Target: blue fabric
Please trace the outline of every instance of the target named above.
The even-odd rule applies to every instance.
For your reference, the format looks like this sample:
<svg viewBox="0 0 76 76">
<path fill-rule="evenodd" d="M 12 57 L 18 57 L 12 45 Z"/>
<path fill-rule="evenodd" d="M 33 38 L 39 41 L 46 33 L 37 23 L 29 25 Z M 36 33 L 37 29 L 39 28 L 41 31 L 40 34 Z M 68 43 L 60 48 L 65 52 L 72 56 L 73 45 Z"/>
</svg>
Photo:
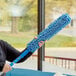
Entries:
<svg viewBox="0 0 76 76">
<path fill-rule="evenodd" d="M 55 73 L 45 72 L 37 71 L 33 70 L 21 69 L 16 69 L 18 68 L 14 69 L 11 71 L 7 73 L 6 72 L 6 76 L 54 76 Z"/>
<path fill-rule="evenodd" d="M 32 70 L 24 69 L 20 69 L 14 68 L 16 69 L 13 69 L 7 73 L 6 72 L 6 76 L 54 76 L 55 74 L 56 73 L 48 72 L 44 72 Z M 71 76 L 76 76 L 76 75 L 72 75 L 64 74 L 62 75 Z"/>
</svg>

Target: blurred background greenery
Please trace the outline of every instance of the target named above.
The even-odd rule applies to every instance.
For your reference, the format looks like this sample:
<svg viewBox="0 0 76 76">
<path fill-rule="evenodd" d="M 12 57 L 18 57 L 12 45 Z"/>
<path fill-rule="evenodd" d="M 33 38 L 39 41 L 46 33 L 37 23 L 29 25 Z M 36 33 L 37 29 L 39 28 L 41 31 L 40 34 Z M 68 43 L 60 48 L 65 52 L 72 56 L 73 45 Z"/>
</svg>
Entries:
<svg viewBox="0 0 76 76">
<path fill-rule="evenodd" d="M 37 20 L 38 20 L 37 16 L 38 12 L 37 5 L 38 4 L 37 0 L 0 0 L 0 39 L 4 40 L 8 42 L 15 47 L 19 48 L 23 48 L 26 47 L 27 43 L 31 41 L 34 37 L 35 36 L 37 35 L 37 22 L 38 24 Z M 69 34 L 68 32 L 63 32 L 62 30 L 62 32 L 58 34 L 54 37 L 50 41 L 46 43 L 46 47 L 76 47 L 76 36 L 75 34 L 76 30 L 75 32 L 76 24 L 75 26 L 76 22 L 76 10 L 75 12 L 76 8 L 75 9 L 76 5 L 76 2 L 75 2 L 76 0 L 45 0 L 45 25 L 46 27 L 53 21 L 62 14 L 67 12 L 68 13 L 69 13 L 72 19 L 72 21 L 70 25 L 63 30 L 69 30 Z"/>
</svg>

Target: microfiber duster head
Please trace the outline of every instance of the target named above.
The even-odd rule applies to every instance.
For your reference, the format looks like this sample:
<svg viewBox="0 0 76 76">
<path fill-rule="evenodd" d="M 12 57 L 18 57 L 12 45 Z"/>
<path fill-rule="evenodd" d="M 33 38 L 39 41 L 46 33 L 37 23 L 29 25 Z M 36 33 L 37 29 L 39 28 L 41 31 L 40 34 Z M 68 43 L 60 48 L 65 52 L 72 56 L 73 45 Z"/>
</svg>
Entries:
<svg viewBox="0 0 76 76">
<path fill-rule="evenodd" d="M 43 41 L 44 43 L 47 39 L 48 40 L 51 38 L 63 28 L 68 25 L 71 21 L 71 19 L 68 14 L 63 14 L 63 15 L 49 25 L 46 29 L 41 32 L 40 33 L 37 37 L 38 38 L 33 39 L 27 46 L 27 49 L 31 51 L 32 52 L 33 52 L 40 47 L 39 44 L 40 43 Z"/>
</svg>

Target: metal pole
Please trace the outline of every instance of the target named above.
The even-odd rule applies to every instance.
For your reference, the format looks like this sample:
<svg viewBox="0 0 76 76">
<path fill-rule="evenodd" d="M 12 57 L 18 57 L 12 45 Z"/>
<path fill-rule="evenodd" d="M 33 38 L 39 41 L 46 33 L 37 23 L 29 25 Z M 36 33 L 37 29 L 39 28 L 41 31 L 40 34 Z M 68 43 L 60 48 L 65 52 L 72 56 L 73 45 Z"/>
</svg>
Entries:
<svg viewBox="0 0 76 76">
<path fill-rule="evenodd" d="M 38 35 L 45 27 L 45 0 L 38 0 Z M 42 71 L 42 67 L 43 69 L 42 65 L 42 61 L 44 61 L 45 55 L 45 43 L 38 51 L 38 70 Z"/>
</svg>

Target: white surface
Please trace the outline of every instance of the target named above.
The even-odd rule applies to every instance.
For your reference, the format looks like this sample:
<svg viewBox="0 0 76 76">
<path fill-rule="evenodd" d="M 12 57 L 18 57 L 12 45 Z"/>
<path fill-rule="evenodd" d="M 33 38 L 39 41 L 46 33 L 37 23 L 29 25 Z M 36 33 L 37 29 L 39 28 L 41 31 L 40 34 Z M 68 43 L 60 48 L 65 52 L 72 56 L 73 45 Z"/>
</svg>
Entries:
<svg viewBox="0 0 76 76">
<path fill-rule="evenodd" d="M 76 75 L 76 72 L 74 71 L 65 69 L 52 64 L 46 63 L 48 62 L 43 62 L 43 67 L 44 65 L 43 70 L 43 71 L 48 72 L 54 72 L 64 74 Z"/>
</svg>

